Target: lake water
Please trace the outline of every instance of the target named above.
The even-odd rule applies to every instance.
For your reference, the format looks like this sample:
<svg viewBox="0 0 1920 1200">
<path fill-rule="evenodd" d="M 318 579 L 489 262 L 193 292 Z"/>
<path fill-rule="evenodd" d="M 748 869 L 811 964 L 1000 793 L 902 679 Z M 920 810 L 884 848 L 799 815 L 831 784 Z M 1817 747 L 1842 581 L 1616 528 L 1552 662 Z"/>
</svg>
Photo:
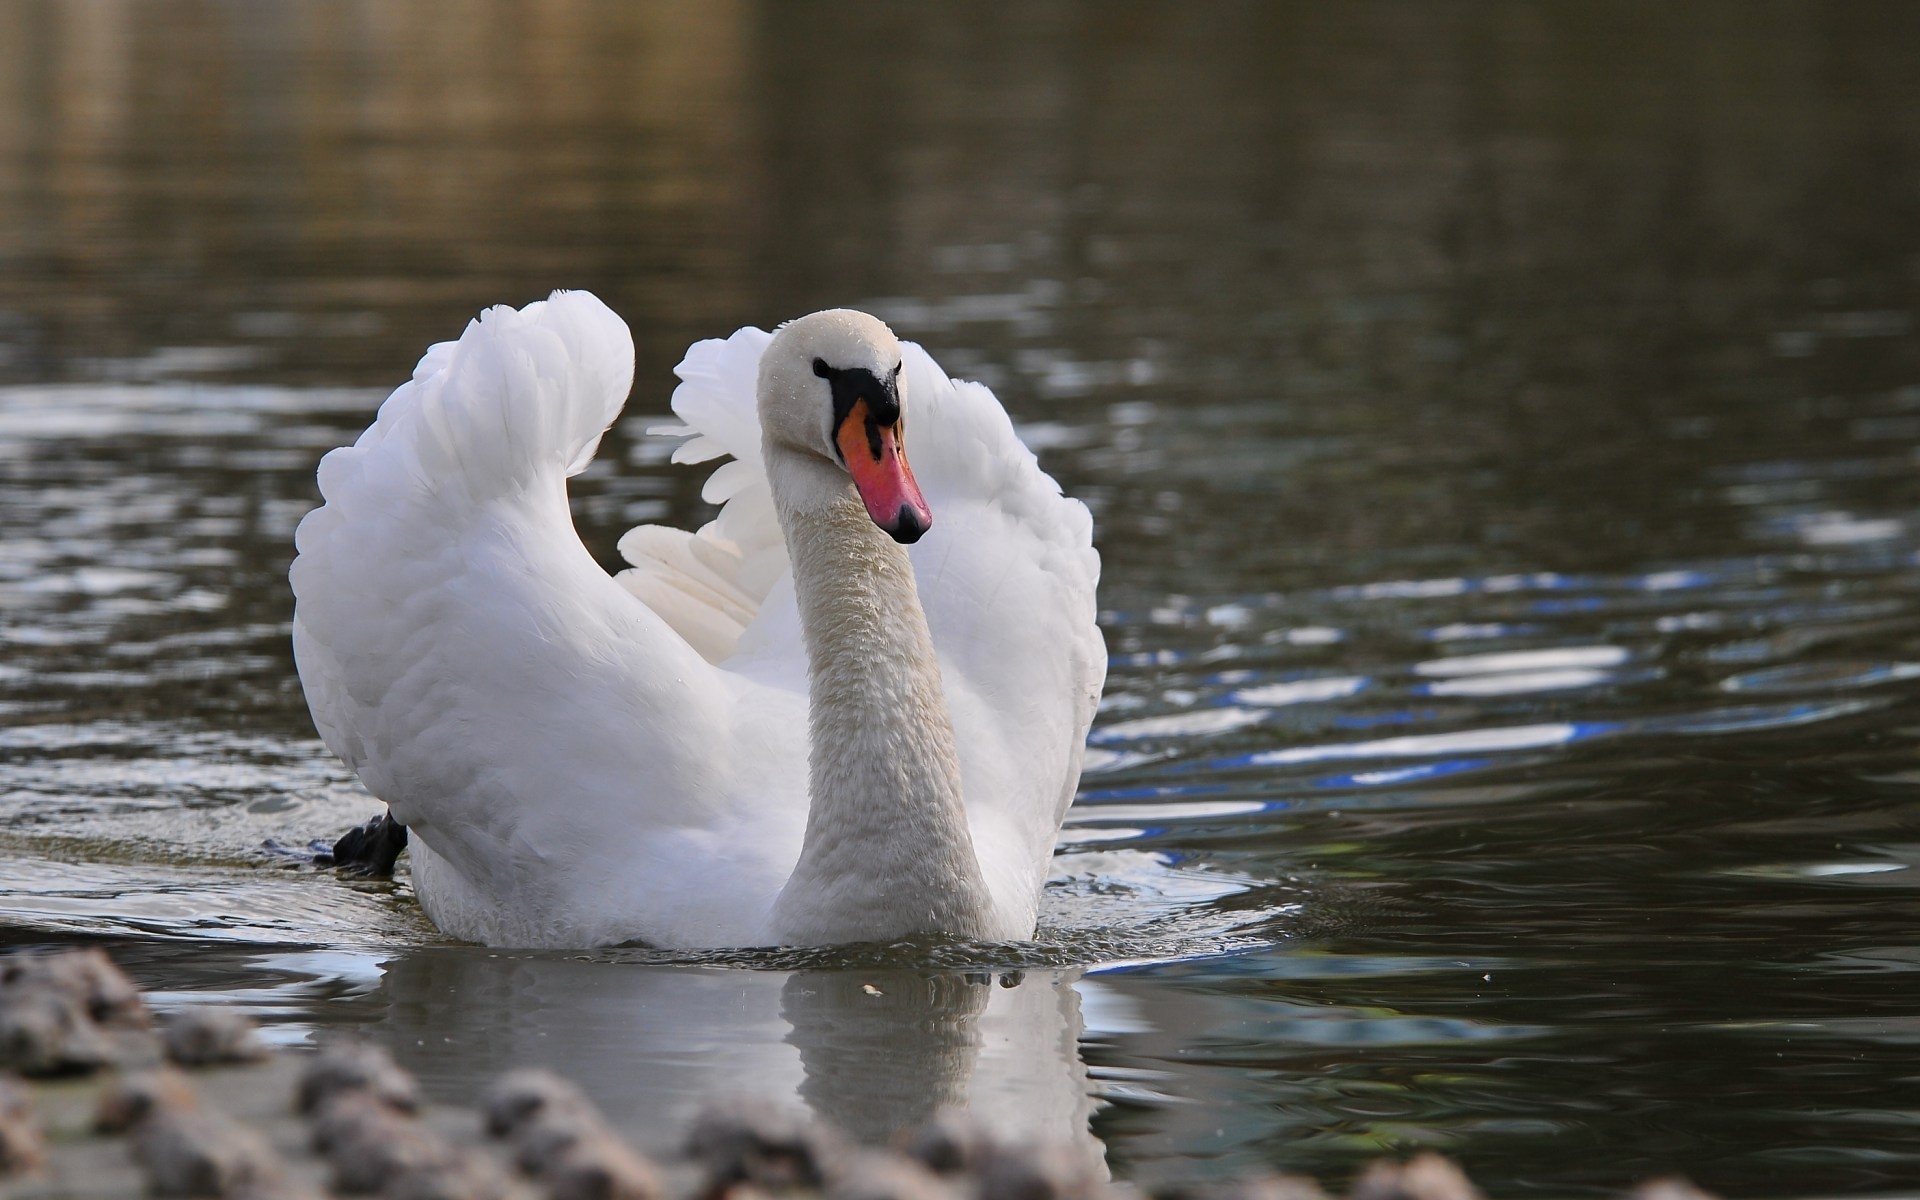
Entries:
<svg viewBox="0 0 1920 1200">
<path fill-rule="evenodd" d="M 507 1064 L 543 1063 L 578 1076 L 643 1143 L 657 1147 L 704 1097 L 749 1091 L 795 1096 L 874 1137 L 943 1103 L 1103 1149 L 1116 1176 L 1156 1184 L 1272 1166 L 1339 1182 L 1373 1155 L 1442 1148 L 1500 1198 L 1587 1194 L 1674 1169 L 1742 1197 L 1920 1192 L 1920 13 L 1896 4 L 956 4 L 220 3 L 0 0 L 0 939 L 101 939 L 166 1006 L 215 997 L 250 1006 L 286 1044 L 348 1026 L 384 1041 L 443 1098 L 460 1099 Z M 292 667 L 285 571 L 320 453 L 352 438 L 422 350 L 492 302 L 524 303 L 560 286 L 593 288 L 635 327 L 635 398 L 574 493 L 577 522 L 602 562 L 631 523 L 703 521 L 699 479 L 644 436 L 688 342 L 838 303 L 865 306 L 1001 396 L 1048 469 L 1095 510 L 1112 675 L 1035 943 L 880 955 L 521 954 L 443 941 L 398 884 L 351 884 L 260 849 L 334 835 L 379 808 L 315 739 Z"/>
</svg>

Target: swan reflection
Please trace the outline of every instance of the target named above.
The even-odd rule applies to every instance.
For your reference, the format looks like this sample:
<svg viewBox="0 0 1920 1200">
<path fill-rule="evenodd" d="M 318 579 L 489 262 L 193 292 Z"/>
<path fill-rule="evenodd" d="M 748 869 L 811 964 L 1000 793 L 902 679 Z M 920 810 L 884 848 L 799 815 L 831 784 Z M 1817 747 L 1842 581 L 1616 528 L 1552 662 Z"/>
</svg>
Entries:
<svg viewBox="0 0 1920 1200">
<path fill-rule="evenodd" d="M 745 1095 L 795 1101 L 868 1143 L 881 1142 L 943 1109 L 964 1108 L 1001 1137 L 1074 1143 L 1099 1162 L 1105 1153 L 1088 1128 L 1095 1103 L 1077 1046 L 1082 1024 L 1074 971 L 985 972 L 902 969 L 767 971 L 610 963 L 558 956 L 446 948 L 413 952 L 383 964 L 382 1013 L 368 1029 L 441 1100 L 470 1103 L 481 1082 L 514 1066 L 543 1065 L 575 1080 L 638 1145 L 654 1153 L 670 1152 L 698 1110 L 712 1102 Z"/>
</svg>

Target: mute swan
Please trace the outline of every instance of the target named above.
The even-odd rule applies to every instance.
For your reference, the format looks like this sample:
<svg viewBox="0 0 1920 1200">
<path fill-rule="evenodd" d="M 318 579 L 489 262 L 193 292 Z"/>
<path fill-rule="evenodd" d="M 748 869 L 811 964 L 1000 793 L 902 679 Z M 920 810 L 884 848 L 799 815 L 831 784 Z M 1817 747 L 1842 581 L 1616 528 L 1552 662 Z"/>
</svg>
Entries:
<svg viewBox="0 0 1920 1200">
<path fill-rule="evenodd" d="M 413 880 L 422 908 L 447 935 L 501 946 L 572 947 L 634 941 L 681 948 L 832 944 L 934 932 L 994 941 L 1030 937 L 1055 835 L 1074 790 L 1106 663 L 1093 600 L 1098 568 L 1088 512 L 1041 470 L 986 387 L 950 380 L 922 350 L 866 314 L 839 309 L 695 344 L 677 369 L 678 463 L 732 456 L 704 484 L 720 515 L 697 533 L 642 525 L 619 543 L 630 569 L 610 577 L 585 550 L 571 522 L 564 479 L 585 469 L 631 386 L 634 351 L 627 326 L 592 294 L 571 291 L 517 310 L 497 306 L 427 354 L 354 445 L 328 453 L 318 471 L 325 502 L 298 527 L 294 655 L 319 733 L 412 834 Z"/>
</svg>

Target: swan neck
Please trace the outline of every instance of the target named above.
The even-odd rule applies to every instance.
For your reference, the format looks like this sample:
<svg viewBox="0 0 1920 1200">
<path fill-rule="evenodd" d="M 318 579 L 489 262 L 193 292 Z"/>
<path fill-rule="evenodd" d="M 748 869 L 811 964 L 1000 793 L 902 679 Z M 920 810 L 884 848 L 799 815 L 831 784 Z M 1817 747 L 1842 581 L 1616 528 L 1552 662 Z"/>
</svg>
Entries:
<svg viewBox="0 0 1920 1200">
<path fill-rule="evenodd" d="M 966 820 L 954 735 L 931 638 L 907 552 L 873 524 L 849 482 L 814 479 L 814 504 L 786 504 L 778 464 L 770 463 L 776 503 L 789 552 L 809 666 L 809 814 L 799 861 L 774 910 L 774 934 L 791 945 L 891 939 L 920 932 L 983 937 L 987 918 L 986 891 Z"/>
</svg>

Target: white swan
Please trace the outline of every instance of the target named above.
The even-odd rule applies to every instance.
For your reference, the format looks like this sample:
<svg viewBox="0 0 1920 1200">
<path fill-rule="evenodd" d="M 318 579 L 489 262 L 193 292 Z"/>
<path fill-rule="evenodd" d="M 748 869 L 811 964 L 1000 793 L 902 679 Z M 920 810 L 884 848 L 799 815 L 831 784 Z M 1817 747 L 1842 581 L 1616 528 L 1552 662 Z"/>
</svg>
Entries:
<svg viewBox="0 0 1920 1200">
<path fill-rule="evenodd" d="M 572 525 L 564 479 L 585 468 L 630 388 L 634 356 L 627 326 L 590 293 L 566 291 L 518 311 L 498 306 L 428 353 L 354 445 L 328 453 L 318 471 L 324 500 L 296 534 L 294 653 L 321 736 L 410 830 L 415 888 L 425 912 L 450 936 L 499 945 L 569 947 L 637 940 L 674 948 L 825 944 L 938 932 L 994 941 L 1030 937 L 1055 835 L 1072 796 L 1106 664 L 1093 601 L 1098 569 L 1088 513 L 1043 473 L 986 387 L 950 380 L 924 352 L 867 315 L 839 309 L 693 346 L 681 365 L 672 407 L 696 436 L 673 454 L 682 463 L 729 456 L 702 493 L 725 506 L 699 533 L 643 525 L 620 542 L 632 569 L 611 577 L 587 554 Z"/>
</svg>

